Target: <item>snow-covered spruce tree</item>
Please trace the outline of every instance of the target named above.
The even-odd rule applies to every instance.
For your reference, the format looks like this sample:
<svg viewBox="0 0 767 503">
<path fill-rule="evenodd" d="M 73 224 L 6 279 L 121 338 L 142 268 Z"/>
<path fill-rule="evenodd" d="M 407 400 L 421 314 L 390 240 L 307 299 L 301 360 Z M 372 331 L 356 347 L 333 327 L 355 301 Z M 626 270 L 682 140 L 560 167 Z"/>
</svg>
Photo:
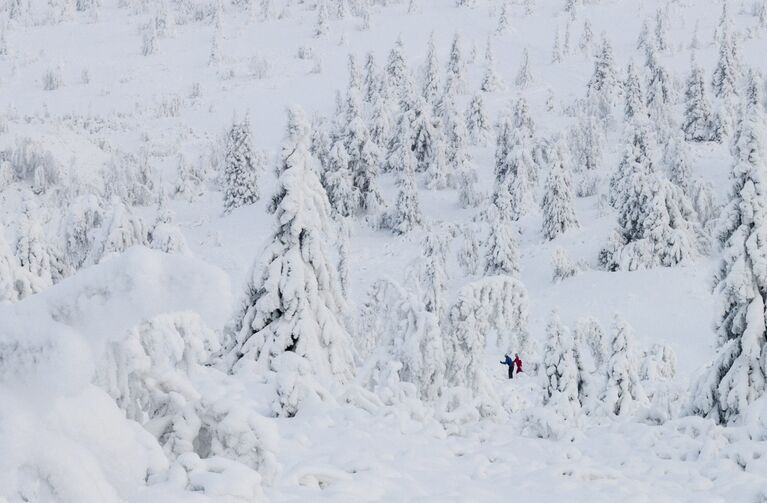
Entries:
<svg viewBox="0 0 767 503">
<path fill-rule="evenodd" d="M 96 264 L 108 256 L 119 254 L 133 246 L 140 245 L 146 245 L 148 241 L 148 235 L 147 230 L 141 218 L 131 212 L 130 208 L 114 196 L 108 203 L 104 218 L 104 223 L 95 234 L 93 244 L 84 263 L 88 265 Z"/>
<path fill-rule="evenodd" d="M 437 228 L 432 228 L 427 232 L 423 242 L 423 253 L 424 261 L 419 280 L 424 299 L 424 305 L 427 311 L 434 313 L 438 320 L 443 320 L 446 312 L 446 298 L 448 276 L 447 271 L 447 256 L 449 249 L 449 237 L 444 230 Z"/>
<path fill-rule="evenodd" d="M 411 147 L 415 156 L 416 162 L 416 172 L 425 172 L 433 161 L 435 156 L 435 151 L 437 143 L 441 140 L 441 128 L 438 127 L 439 123 L 433 116 L 431 107 L 422 98 L 418 97 L 415 102 L 413 128 L 413 142 Z"/>
<path fill-rule="evenodd" d="M 671 113 L 669 109 L 673 99 L 673 84 L 668 72 L 658 59 L 654 48 L 651 44 L 647 50 L 646 66 L 648 77 L 648 82 L 646 88 L 646 102 L 647 112 L 658 130 L 660 130 L 671 124 Z"/>
<path fill-rule="evenodd" d="M 440 79 L 440 65 L 436 53 L 436 49 L 433 31 L 427 45 L 426 59 L 423 71 L 421 93 L 426 102 L 433 106 L 436 104 L 442 91 Z"/>
<path fill-rule="evenodd" d="M 378 180 L 379 151 L 371 139 L 362 117 L 362 105 L 358 92 L 350 90 L 347 108 L 347 124 L 343 134 L 343 139 L 349 160 L 349 170 L 352 176 L 352 181 L 355 193 L 358 197 L 357 211 L 363 214 L 372 214 L 378 211 L 383 202 Z"/>
<path fill-rule="evenodd" d="M 552 280 L 555 283 L 560 282 L 568 278 L 575 276 L 580 270 L 578 265 L 571 260 L 563 248 L 559 247 L 555 251 L 552 258 L 552 269 L 553 267 Z"/>
<path fill-rule="evenodd" d="M 488 40 L 488 45 L 486 59 L 486 67 L 480 89 L 484 92 L 493 93 L 504 89 L 503 83 L 496 73 L 492 48 Z"/>
<path fill-rule="evenodd" d="M 159 250 L 165 253 L 187 255 L 191 253 L 187 244 L 181 228 L 175 222 L 175 215 L 169 210 L 162 208 L 154 225 L 148 234 L 148 245 L 152 248 Z"/>
<path fill-rule="evenodd" d="M 341 140 L 334 143 L 328 155 L 326 170 L 322 172 L 321 183 L 325 189 L 332 208 L 335 214 L 345 217 L 353 215 L 356 211 L 359 198 L 353 185 L 351 173 L 349 169 L 349 157 Z"/>
<path fill-rule="evenodd" d="M 457 33 L 453 39 L 447 64 L 445 87 L 445 93 L 454 95 L 463 94 L 466 88 L 466 69 L 465 67 L 466 63 L 462 54 L 461 39 Z"/>
<path fill-rule="evenodd" d="M 96 239 L 96 232 L 104 223 L 104 213 L 103 202 L 98 196 L 91 194 L 77 196 L 68 204 L 61 222 L 61 234 L 63 238 L 63 245 L 64 257 L 70 268 L 74 271 L 79 270 L 84 264 Z"/>
<path fill-rule="evenodd" d="M 567 231 L 580 227 L 573 207 L 572 182 L 563 144 L 560 139 L 553 147 L 549 153 L 550 157 L 550 170 L 545 186 L 544 194 L 541 205 L 543 214 L 542 230 L 545 237 L 550 240 Z"/>
<path fill-rule="evenodd" d="M 579 47 L 582 52 L 586 53 L 590 52 L 592 45 L 594 36 L 593 31 L 590 20 L 587 17 L 584 22 L 579 41 Z"/>
<path fill-rule="evenodd" d="M 328 13 L 328 6 L 326 0 L 320 0 L 317 4 L 317 20 L 314 26 L 314 38 L 320 38 L 326 36 L 330 31 L 330 17 Z"/>
<path fill-rule="evenodd" d="M 686 193 L 688 193 L 689 184 L 692 180 L 689 148 L 685 141 L 681 130 L 669 135 L 668 141 L 665 147 L 663 158 L 667 167 L 668 177 L 670 181 L 676 185 Z"/>
<path fill-rule="evenodd" d="M 383 88 L 385 90 L 387 99 L 396 103 L 399 100 L 409 78 L 409 72 L 407 63 L 404 54 L 404 49 L 402 39 L 398 38 L 390 51 L 384 71 L 382 82 Z"/>
<path fill-rule="evenodd" d="M 262 260 L 265 267 L 250 280 L 243 305 L 234 321 L 235 338 L 225 357 L 231 369 L 236 370 L 247 362 L 253 362 L 260 371 L 276 371 L 277 393 L 274 409 L 277 414 L 294 415 L 313 387 L 314 381 L 343 383 L 351 378 L 353 371 L 353 347 L 344 319 L 345 305 L 338 280 L 338 271 L 327 250 L 327 241 L 332 233 L 330 207 L 326 194 L 310 165 L 312 161 L 309 151 L 310 131 L 302 109 L 294 106 L 289 109 L 287 132 L 282 148 L 282 158 L 277 191 L 269 208 L 276 216 L 277 228 Z"/>
<path fill-rule="evenodd" d="M 381 76 L 377 66 L 374 54 L 370 51 L 366 56 L 364 68 L 363 96 L 366 103 L 372 103 L 375 101 L 375 97 L 380 95 L 381 85 Z"/>
<path fill-rule="evenodd" d="M 682 126 L 686 140 L 695 142 L 710 141 L 715 139 L 711 117 L 711 112 L 710 105 L 707 98 L 702 69 L 693 61 L 685 92 L 685 105 L 684 118 Z"/>
<path fill-rule="evenodd" d="M 494 218 L 493 223 L 490 227 L 490 232 L 485 245 L 485 267 L 484 271 L 486 276 L 503 275 L 517 276 L 519 272 L 519 258 L 514 230 L 511 221 L 507 218 L 499 215 Z"/>
<path fill-rule="evenodd" d="M 496 34 L 503 34 L 508 32 L 510 25 L 510 9 L 508 0 L 502 0 L 498 18 L 496 25 Z"/>
<path fill-rule="evenodd" d="M 487 145 L 492 136 L 492 130 L 489 119 L 485 110 L 484 101 L 481 94 L 475 94 L 470 101 L 466 115 L 466 125 L 472 144 L 482 146 Z"/>
<path fill-rule="evenodd" d="M 358 67 L 356 58 L 353 53 L 349 53 L 347 62 L 348 78 L 347 93 L 350 93 L 353 89 L 361 99 L 364 97 L 363 91 L 363 86 L 364 78 L 359 68 Z"/>
<path fill-rule="evenodd" d="M 259 172 L 262 168 L 260 158 L 253 150 L 248 119 L 247 118 L 242 122 L 234 122 L 228 132 L 225 146 L 223 179 L 224 189 L 224 212 L 228 213 L 241 206 L 252 204 L 260 199 L 258 183 Z"/>
<path fill-rule="evenodd" d="M 390 280 L 382 279 L 376 281 L 369 290 L 368 297 L 360 310 L 358 333 L 362 335 L 356 341 L 360 343 L 359 352 L 366 361 L 359 379 L 387 403 L 394 403 L 403 398 L 400 390 L 392 388 L 402 388 L 401 383 L 407 383 L 415 387 L 416 398 L 427 401 L 436 400 L 445 386 L 446 356 L 437 317 L 426 309 L 423 303 L 416 295 Z"/>
<path fill-rule="evenodd" d="M 442 190 L 448 187 L 448 181 L 451 174 L 448 162 L 445 142 L 441 134 L 438 134 L 435 143 L 430 161 L 426 167 L 425 176 L 425 185 L 427 189 L 438 190 Z M 438 128 L 435 130 L 440 133 L 442 129 Z"/>
<path fill-rule="evenodd" d="M 560 40 L 560 33 L 558 28 L 556 28 L 554 42 L 552 52 L 551 63 L 554 64 L 561 63 L 562 59 L 562 52 Z"/>
<path fill-rule="evenodd" d="M 712 87 L 716 97 L 723 100 L 727 100 L 737 93 L 737 64 L 733 56 L 733 40 L 729 34 L 724 34 L 720 42 L 719 51 L 719 58 L 712 77 Z"/>
<path fill-rule="evenodd" d="M 622 269 L 633 270 L 658 266 L 670 267 L 699 256 L 699 230 L 694 222 L 695 216 L 692 207 L 683 192 L 659 174 L 653 160 L 646 124 L 635 121 L 628 130 L 626 148 L 623 158 L 610 183 L 610 201 L 619 211 L 618 219 L 619 229 L 615 238 L 617 242 L 602 251 L 600 261 L 610 270 Z"/>
<path fill-rule="evenodd" d="M 574 187 L 575 192 L 578 197 L 586 197 L 594 195 L 598 188 L 603 146 L 605 139 L 602 124 L 590 108 L 578 114 L 577 123 L 568 131 L 568 146 L 572 156 L 574 170 L 577 174 L 577 180 Z"/>
<path fill-rule="evenodd" d="M 553 311 L 550 316 L 546 329 L 546 340 L 543 353 L 543 365 L 545 372 L 545 388 L 544 403 L 556 409 L 557 413 L 568 419 L 573 418 L 580 410 L 579 394 L 580 384 L 580 377 L 575 356 L 574 340 L 568 328 L 563 325 L 557 312 Z"/>
<path fill-rule="evenodd" d="M 181 154 L 179 154 L 177 165 L 177 177 L 173 191 L 174 197 L 181 197 L 191 202 L 200 196 L 205 193 L 205 174 L 200 168 L 200 162 L 196 165 L 190 162 Z"/>
<path fill-rule="evenodd" d="M 607 39 L 603 37 L 600 49 L 595 57 L 594 70 L 592 76 L 588 83 L 588 96 L 600 97 L 605 102 L 607 107 L 611 107 L 613 98 L 617 92 L 619 84 L 615 69 L 612 47 Z"/>
<path fill-rule="evenodd" d="M 457 251 L 456 255 L 458 263 L 464 275 L 469 276 L 477 274 L 480 263 L 480 248 L 481 244 L 475 231 L 474 227 L 469 225 L 464 228 L 462 232 L 463 239 Z"/>
<path fill-rule="evenodd" d="M 504 217 L 515 221 L 522 217 L 533 204 L 533 197 L 531 189 L 535 168 L 535 162 L 532 156 L 532 149 L 529 139 L 522 129 L 515 126 L 509 117 L 505 116 L 500 122 L 495 153 L 496 159 L 495 173 L 496 177 L 492 199 L 495 209 Z"/>
<path fill-rule="evenodd" d="M 588 348 L 588 354 L 590 355 L 594 368 L 597 372 L 604 371 L 610 355 L 605 333 L 597 319 L 593 317 L 586 317 L 578 320 L 576 324 L 575 335 L 576 340 L 582 341 Z"/>
<path fill-rule="evenodd" d="M 411 150 L 404 145 L 400 154 L 400 165 L 397 170 L 398 176 L 397 184 L 399 189 L 394 208 L 383 218 L 383 226 L 388 228 L 397 234 L 406 234 L 423 223 L 415 181 L 415 159 Z"/>
<path fill-rule="evenodd" d="M 30 275 L 27 271 L 21 268 L 17 259 L 14 255 L 4 236 L 4 229 L 0 225 L 0 303 L 7 302 L 15 302 L 24 297 L 33 293 L 37 290 L 37 280 Z"/>
<path fill-rule="evenodd" d="M 381 93 L 376 93 L 373 96 L 370 108 L 370 115 L 368 121 L 368 128 L 371 140 L 378 148 L 380 152 L 386 152 L 389 144 L 392 127 L 390 113 L 385 100 Z"/>
<path fill-rule="evenodd" d="M 623 88 L 624 88 L 624 119 L 628 122 L 637 116 L 642 117 L 646 117 L 646 111 L 643 92 L 640 79 L 636 71 L 633 63 L 629 63 L 627 67 Z"/>
<path fill-rule="evenodd" d="M 602 401 L 610 413 L 620 416 L 630 414 L 639 406 L 646 405 L 647 397 L 639 376 L 639 359 L 636 353 L 634 334 L 632 329 L 626 321 L 616 316 L 613 323 L 610 347 L 610 355 L 607 365 L 606 385 L 602 397 Z"/>
<path fill-rule="evenodd" d="M 656 11 L 655 19 L 654 38 L 655 45 L 659 51 L 666 51 L 668 48 L 668 30 L 666 22 L 668 14 L 668 12 L 664 12 L 661 8 Z"/>
<path fill-rule="evenodd" d="M 523 89 L 527 87 L 533 80 L 533 75 L 530 69 L 529 56 L 528 50 L 529 49 L 525 48 L 522 55 L 522 61 L 520 65 L 519 69 L 515 78 L 515 82 L 516 86 Z"/>
<path fill-rule="evenodd" d="M 729 200 L 720 217 L 719 239 L 724 246 L 724 252 L 715 279 L 717 292 L 720 302 L 717 324 L 719 348 L 715 359 L 693 388 L 690 411 L 695 414 L 712 418 L 718 423 L 729 424 L 736 422 L 744 413 L 749 405 L 764 394 L 767 377 L 763 366 L 767 335 L 765 308 L 767 296 L 767 247 L 765 241 L 767 234 L 767 148 L 765 140 L 764 112 L 755 107 L 746 107 L 739 122 L 737 140 L 733 145 L 734 161 L 731 173 L 731 188 Z"/>
</svg>

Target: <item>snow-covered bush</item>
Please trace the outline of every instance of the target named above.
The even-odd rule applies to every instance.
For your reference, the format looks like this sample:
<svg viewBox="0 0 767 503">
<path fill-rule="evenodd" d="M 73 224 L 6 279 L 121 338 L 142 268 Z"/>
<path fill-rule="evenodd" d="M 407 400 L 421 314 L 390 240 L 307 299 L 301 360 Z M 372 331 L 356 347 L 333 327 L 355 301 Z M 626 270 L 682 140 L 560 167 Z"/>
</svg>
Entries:
<svg viewBox="0 0 767 503">
<path fill-rule="evenodd" d="M 552 278 L 553 282 L 557 283 L 566 279 L 574 276 L 580 272 L 580 267 L 570 259 L 565 250 L 560 247 L 555 250 L 552 259 L 552 265 L 553 269 Z"/>
</svg>

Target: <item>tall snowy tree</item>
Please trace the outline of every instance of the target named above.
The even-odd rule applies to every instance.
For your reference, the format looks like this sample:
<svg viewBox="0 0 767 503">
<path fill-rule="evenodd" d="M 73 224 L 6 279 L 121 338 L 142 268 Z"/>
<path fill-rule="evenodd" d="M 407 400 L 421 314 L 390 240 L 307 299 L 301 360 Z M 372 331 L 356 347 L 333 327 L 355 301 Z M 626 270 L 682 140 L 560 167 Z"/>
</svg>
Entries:
<svg viewBox="0 0 767 503">
<path fill-rule="evenodd" d="M 418 194 L 415 181 L 415 159 L 411 150 L 403 144 L 399 153 L 399 166 L 397 170 L 398 177 L 397 184 L 399 189 L 395 206 L 384 218 L 384 225 L 397 234 L 405 234 L 422 224 L 422 215 L 420 209 Z"/>
<path fill-rule="evenodd" d="M 613 323 L 612 332 L 612 339 L 610 345 L 610 355 L 607 365 L 607 374 L 606 385 L 602 399 L 609 412 L 616 415 L 624 415 L 632 413 L 638 405 L 646 405 L 647 397 L 639 376 L 639 359 L 636 353 L 634 336 L 632 328 L 622 319 L 616 315 Z"/>
<path fill-rule="evenodd" d="M 575 353 L 574 340 L 568 328 L 563 325 L 557 312 L 553 311 L 550 316 L 546 329 L 546 342 L 544 347 L 543 362 L 545 373 L 545 388 L 544 403 L 553 407 L 566 418 L 572 418 L 580 409 L 579 395 L 580 379 Z"/>
<path fill-rule="evenodd" d="M 693 390 L 691 411 L 695 414 L 713 418 L 716 422 L 728 424 L 737 421 L 745 412 L 748 406 L 764 394 L 766 382 L 764 359 L 767 336 L 765 317 L 767 292 L 767 151 L 764 113 L 756 107 L 747 107 L 744 111 L 738 126 L 738 132 L 734 145 L 734 162 L 731 173 L 731 188 L 729 200 L 720 217 L 719 238 L 725 248 L 715 277 L 716 289 L 720 302 L 717 324 L 719 348 L 715 359 Z"/>
<path fill-rule="evenodd" d="M 619 210 L 618 220 L 619 228 L 612 243 L 601 254 L 601 262 L 610 270 L 618 269 L 633 270 L 658 266 L 670 267 L 697 257 L 700 251 L 699 230 L 696 225 L 694 211 L 684 193 L 659 174 L 653 158 L 647 125 L 634 120 L 628 131 L 626 149 L 622 160 L 611 180 L 611 203 Z"/>
<path fill-rule="evenodd" d="M 492 135 L 490 122 L 487 116 L 484 105 L 484 101 L 481 94 L 475 94 L 472 98 L 469 104 L 466 115 L 466 127 L 469 133 L 469 137 L 474 145 L 486 146 Z"/>
<path fill-rule="evenodd" d="M 687 85 L 685 93 L 685 105 L 684 118 L 682 126 L 686 140 L 699 142 L 706 141 L 710 141 L 715 138 L 711 116 L 710 104 L 707 99 L 702 69 L 693 61 L 690 75 L 687 81 Z"/>
<path fill-rule="evenodd" d="M 515 78 L 515 82 L 516 86 L 523 89 L 527 87 L 533 80 L 533 75 L 530 69 L 529 56 L 528 50 L 529 49 L 525 48 L 522 55 L 522 61 L 520 65 L 519 69 Z"/>
<path fill-rule="evenodd" d="M 447 72 L 445 86 L 445 93 L 455 95 L 464 93 L 466 88 L 466 71 L 465 67 L 466 63 L 463 56 L 460 36 L 456 34 L 453 39 L 447 65 Z"/>
<path fill-rule="evenodd" d="M 516 276 L 519 272 L 519 259 L 516 240 L 514 233 L 515 232 L 509 219 L 500 216 L 496 216 L 490 228 L 490 232 L 485 246 L 486 250 L 485 255 L 485 276 L 498 275 L 505 275 Z"/>
<path fill-rule="evenodd" d="M 259 158 L 253 150 L 250 134 L 249 122 L 246 118 L 243 122 L 235 122 L 231 127 L 227 135 L 225 147 L 223 180 L 224 184 L 224 210 L 227 214 L 238 207 L 252 204 L 260 198 L 258 179 L 260 167 Z"/>
<path fill-rule="evenodd" d="M 542 228 L 544 236 L 550 240 L 567 231 L 580 227 L 573 206 L 572 181 L 563 146 L 559 141 L 550 151 L 550 169 L 549 176 L 546 182 L 542 203 L 543 219 Z"/>
<path fill-rule="evenodd" d="M 249 283 L 245 300 L 235 320 L 234 346 L 228 351 L 227 359 L 232 368 L 236 369 L 245 362 L 252 361 L 263 371 L 276 371 L 278 380 L 275 413 L 291 415 L 300 407 L 301 395 L 309 391 L 295 388 L 313 377 L 327 383 L 348 381 L 353 374 L 352 343 L 345 324 L 345 305 L 338 280 L 338 272 L 326 245 L 331 234 L 330 206 L 324 190 L 310 165 L 312 159 L 309 151 L 310 135 L 309 126 L 300 107 L 293 107 L 288 110 L 287 134 L 283 144 L 278 186 L 270 208 L 276 217 L 277 227 L 260 263 L 265 264 L 263 270 L 254 274 Z"/>
<path fill-rule="evenodd" d="M 436 104 L 442 90 L 439 76 L 440 70 L 439 62 L 436 53 L 434 34 L 432 33 L 427 44 L 426 59 L 425 65 L 423 70 L 422 87 L 422 95 L 426 102 L 433 106 Z"/>
<path fill-rule="evenodd" d="M 630 121 L 636 116 L 642 117 L 647 115 L 644 102 L 644 97 L 640 80 L 637 74 L 633 63 L 629 63 L 626 72 L 626 77 L 624 83 L 624 117 L 626 121 Z"/>
<path fill-rule="evenodd" d="M 737 64 L 733 56 L 732 37 L 727 33 L 721 38 L 719 49 L 719 58 L 712 79 L 712 86 L 716 97 L 724 100 L 729 99 L 732 95 L 737 94 Z"/>
</svg>

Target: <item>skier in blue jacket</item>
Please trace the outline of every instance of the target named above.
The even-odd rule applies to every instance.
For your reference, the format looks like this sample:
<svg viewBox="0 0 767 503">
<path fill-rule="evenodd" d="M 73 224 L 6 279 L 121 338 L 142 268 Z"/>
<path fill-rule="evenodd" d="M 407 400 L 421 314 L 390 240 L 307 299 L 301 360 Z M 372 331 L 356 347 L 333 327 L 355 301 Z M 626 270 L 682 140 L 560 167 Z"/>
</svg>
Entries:
<svg viewBox="0 0 767 503">
<path fill-rule="evenodd" d="M 508 377 L 509 379 L 513 379 L 514 364 L 514 360 L 507 354 L 505 356 L 505 360 L 501 361 L 500 363 L 508 366 Z"/>
</svg>

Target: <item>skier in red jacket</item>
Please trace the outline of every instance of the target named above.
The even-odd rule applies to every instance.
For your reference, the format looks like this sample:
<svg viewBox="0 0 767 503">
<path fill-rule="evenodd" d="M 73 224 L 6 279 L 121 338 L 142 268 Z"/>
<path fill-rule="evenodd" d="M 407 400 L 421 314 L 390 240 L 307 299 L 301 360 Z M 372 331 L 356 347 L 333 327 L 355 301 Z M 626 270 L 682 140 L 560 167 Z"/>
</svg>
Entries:
<svg viewBox="0 0 767 503">
<path fill-rule="evenodd" d="M 517 353 L 515 353 L 513 362 L 516 366 L 516 373 L 520 373 L 523 371 L 522 368 L 522 361 Z"/>
</svg>

